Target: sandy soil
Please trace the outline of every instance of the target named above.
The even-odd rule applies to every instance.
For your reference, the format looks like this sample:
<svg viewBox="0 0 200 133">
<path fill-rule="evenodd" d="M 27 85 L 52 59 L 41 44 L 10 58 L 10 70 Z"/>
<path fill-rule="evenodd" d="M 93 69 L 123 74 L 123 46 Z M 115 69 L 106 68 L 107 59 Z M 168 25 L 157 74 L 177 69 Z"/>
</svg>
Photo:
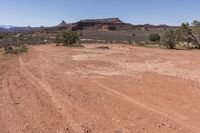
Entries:
<svg viewBox="0 0 200 133">
<path fill-rule="evenodd" d="M 30 46 L 28 53 L 17 56 L 0 57 L 0 79 L 1 83 L 0 90 L 0 133 L 82 133 L 86 132 L 97 133 L 200 133 L 200 88 L 200 51 L 196 50 L 190 51 L 180 51 L 137 47 L 118 45 L 109 45 L 110 49 L 106 50 L 101 49 L 97 49 L 97 45 L 86 45 L 85 48 L 71 48 L 57 47 L 54 45 L 43 45 L 39 46 Z"/>
</svg>

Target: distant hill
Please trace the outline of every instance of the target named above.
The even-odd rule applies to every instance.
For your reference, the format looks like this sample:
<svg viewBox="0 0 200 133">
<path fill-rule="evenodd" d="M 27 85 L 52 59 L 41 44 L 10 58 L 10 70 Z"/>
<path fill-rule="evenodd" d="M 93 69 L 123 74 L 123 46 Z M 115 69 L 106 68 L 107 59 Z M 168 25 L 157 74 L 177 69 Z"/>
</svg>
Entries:
<svg viewBox="0 0 200 133">
<path fill-rule="evenodd" d="M 98 23 L 112 24 L 124 24 L 124 22 L 123 22 L 118 18 L 108 18 L 104 19 L 90 19 L 80 20 L 79 23 L 93 23 L 100 24 Z"/>
<path fill-rule="evenodd" d="M 165 30 L 169 28 L 174 28 L 174 27 L 163 24 L 161 25 L 153 25 L 149 24 L 139 25 L 135 25 L 127 23 L 125 23 L 118 18 L 107 18 L 105 19 L 89 19 L 81 20 L 75 23 L 69 24 L 68 24 L 64 21 L 61 22 L 57 27 L 61 28 L 62 27 L 66 29 L 73 30 L 94 30 L 107 31 L 105 30 L 116 31 L 133 30 Z"/>
<path fill-rule="evenodd" d="M 15 27 L 16 26 L 8 25 L 0 25 L 0 28 L 5 29 L 10 29 Z"/>
<path fill-rule="evenodd" d="M 107 31 L 105 30 L 110 30 L 114 31 L 115 30 L 129 30 L 127 29 L 131 30 L 133 27 L 133 25 L 126 23 L 125 23 L 118 18 L 108 18 L 106 19 L 92 19 L 80 20 L 79 22 L 75 23 L 72 29 L 73 30 L 102 30 Z"/>
<path fill-rule="evenodd" d="M 0 27 L 0 32 L 7 32 L 8 30 L 4 28 Z"/>
<path fill-rule="evenodd" d="M 64 21 L 63 21 L 59 24 L 57 26 L 49 27 L 18 27 L 12 26 L 0 25 L 0 32 L 22 32 L 38 30 L 43 31 L 51 31 L 68 30 L 72 30 L 74 31 L 78 30 L 82 30 L 101 31 L 117 31 L 136 30 L 147 30 L 145 31 L 152 30 L 165 30 L 169 28 L 174 28 L 174 27 L 166 25 L 153 25 L 149 24 L 139 25 L 135 25 L 127 23 L 125 23 L 118 18 L 106 18 L 104 19 L 89 19 L 81 20 L 75 23 L 67 23 Z"/>
<path fill-rule="evenodd" d="M 36 27 L 33 28 L 28 26 L 29 27 L 19 27 L 11 26 L 1 25 L 0 28 L 0 32 L 23 32 L 32 30 L 36 29 Z M 38 29 L 39 28 L 37 28 L 37 29 Z"/>
</svg>

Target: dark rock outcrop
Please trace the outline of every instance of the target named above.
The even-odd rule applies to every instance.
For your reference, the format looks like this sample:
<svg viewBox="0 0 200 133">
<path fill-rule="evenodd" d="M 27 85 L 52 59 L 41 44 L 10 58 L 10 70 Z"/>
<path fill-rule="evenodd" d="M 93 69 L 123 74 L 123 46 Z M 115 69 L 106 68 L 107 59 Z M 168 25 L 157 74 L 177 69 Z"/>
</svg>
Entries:
<svg viewBox="0 0 200 133">
<path fill-rule="evenodd" d="M 72 30 L 131 30 L 133 27 L 133 25 L 122 22 L 119 18 L 109 18 L 107 19 L 90 19 L 82 20 L 74 24 L 73 25 Z"/>
<path fill-rule="evenodd" d="M 62 22 L 56 27 L 63 27 L 67 25 L 67 24 L 63 19 Z"/>
</svg>

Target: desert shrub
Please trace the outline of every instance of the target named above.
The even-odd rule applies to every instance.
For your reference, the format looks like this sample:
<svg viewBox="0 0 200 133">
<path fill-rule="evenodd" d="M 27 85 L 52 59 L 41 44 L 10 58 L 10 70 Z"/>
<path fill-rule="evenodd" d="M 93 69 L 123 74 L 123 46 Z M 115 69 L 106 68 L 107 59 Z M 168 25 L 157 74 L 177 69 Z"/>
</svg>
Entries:
<svg viewBox="0 0 200 133">
<path fill-rule="evenodd" d="M 174 30 L 169 30 L 167 31 L 166 31 L 163 37 L 163 41 L 165 46 L 167 46 L 168 49 L 174 49 L 176 45 L 175 46 L 176 42 L 176 34 Z"/>
<path fill-rule="evenodd" d="M 62 36 L 62 42 L 64 45 L 65 46 L 71 45 L 74 44 L 79 44 L 80 40 L 79 35 L 77 32 L 71 31 L 65 31 L 64 33 L 63 31 L 61 38 Z"/>
<path fill-rule="evenodd" d="M 74 31 L 65 31 L 63 32 L 58 34 L 55 39 L 54 41 L 56 44 L 56 46 L 60 46 L 63 45 L 61 46 L 76 47 L 81 47 L 83 46 L 79 44 L 81 44 L 80 37 L 81 36 L 84 34 L 80 32 L 81 33 L 78 33 Z"/>
<path fill-rule="evenodd" d="M 137 35 L 134 33 L 131 35 L 134 37 Z"/>
<path fill-rule="evenodd" d="M 144 46 L 145 44 L 146 43 L 141 41 L 137 41 L 135 42 L 137 46 Z"/>
<path fill-rule="evenodd" d="M 4 52 L 7 53 L 11 53 L 13 49 L 12 46 L 5 46 L 4 48 Z"/>
<path fill-rule="evenodd" d="M 4 38 L 4 36 L 2 35 L 0 35 L 0 40 Z"/>
<path fill-rule="evenodd" d="M 127 40 L 128 44 L 135 44 L 135 41 L 133 40 L 128 40 L 128 42 Z"/>
<path fill-rule="evenodd" d="M 111 49 L 107 46 L 98 46 L 100 47 L 96 47 L 99 49 Z"/>
<path fill-rule="evenodd" d="M 154 42 L 160 41 L 160 35 L 158 34 L 150 34 L 149 37 L 149 41 Z"/>
<path fill-rule="evenodd" d="M 14 45 L 16 46 L 12 45 L 7 45 L 9 46 L 5 46 L 4 49 L 4 53 L 7 54 L 16 54 L 20 53 L 27 52 L 28 48 L 24 45 Z"/>
<path fill-rule="evenodd" d="M 200 21 L 194 21 L 191 25 L 188 23 L 184 23 L 180 26 L 182 27 L 179 27 L 178 32 L 179 30 L 178 34 L 179 32 L 178 36 L 179 35 L 177 38 L 178 40 L 183 41 L 194 44 L 197 47 L 195 48 L 199 48 L 200 50 Z"/>
<path fill-rule="evenodd" d="M 79 36 L 82 37 L 83 37 L 83 32 L 79 32 Z"/>
<path fill-rule="evenodd" d="M 57 46 L 61 46 L 60 45 L 62 42 L 62 38 L 60 34 L 58 34 L 55 39 L 55 42 Z"/>
</svg>

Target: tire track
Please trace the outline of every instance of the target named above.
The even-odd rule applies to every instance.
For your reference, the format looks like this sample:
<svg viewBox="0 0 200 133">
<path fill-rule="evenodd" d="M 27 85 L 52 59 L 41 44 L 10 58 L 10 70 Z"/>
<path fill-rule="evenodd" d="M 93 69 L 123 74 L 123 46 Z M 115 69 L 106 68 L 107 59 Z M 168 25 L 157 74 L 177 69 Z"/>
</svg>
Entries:
<svg viewBox="0 0 200 133">
<path fill-rule="evenodd" d="M 40 89 L 41 89 L 41 88 L 45 90 L 51 98 L 52 102 L 54 103 L 56 107 L 60 112 L 62 115 L 66 116 L 68 121 L 69 121 L 70 126 L 74 132 L 78 133 L 82 133 L 84 132 L 80 125 L 74 120 L 70 114 L 68 114 L 63 105 L 57 100 L 56 96 L 52 90 L 52 88 L 47 84 L 46 84 L 40 79 L 36 77 L 26 68 L 25 64 L 22 60 L 20 56 L 19 58 L 19 62 L 21 67 L 20 73 L 21 72 L 24 77 L 26 77 L 26 79 L 36 87 L 38 87 L 38 84 Z M 30 78 L 27 78 L 28 77 Z"/>
<path fill-rule="evenodd" d="M 117 96 L 118 97 L 123 99 L 133 104 L 143 108 L 147 110 L 156 114 L 160 114 L 159 115 L 170 119 L 173 120 L 184 127 L 186 127 L 186 128 L 191 130 L 194 133 L 199 133 L 200 129 L 199 127 L 193 126 L 194 125 L 187 122 L 184 122 L 185 118 L 186 119 L 188 118 L 184 116 L 179 114 L 173 115 L 171 115 L 167 113 L 150 107 L 142 103 L 137 101 L 130 97 L 124 94 L 109 87 L 108 87 L 101 83 L 96 81 L 92 80 L 92 83 L 96 84 L 98 86 L 106 91 L 110 92 Z M 178 119 L 177 117 L 176 115 L 178 115 Z"/>
<path fill-rule="evenodd" d="M 179 113 L 173 112 L 168 112 L 153 108 L 154 107 L 147 106 L 147 105 L 140 102 L 128 96 L 127 95 L 113 89 L 101 83 L 94 80 L 93 79 L 92 83 L 98 86 L 99 86 L 99 88 L 106 90 L 108 92 L 110 92 L 115 95 L 119 98 L 123 99 L 131 103 L 147 110 L 154 113 L 155 114 L 157 114 L 166 118 L 168 118 L 174 121 L 178 124 L 179 124 L 184 127 L 191 130 L 192 132 L 197 133 L 200 131 L 200 128 L 197 126 L 196 126 L 190 122 L 186 122 L 188 119 L 188 117 Z M 50 61 L 44 57 L 45 56 L 40 55 L 40 58 L 50 65 L 52 66 L 51 70 L 60 73 L 59 71 L 55 69 L 55 70 L 52 68 L 59 68 L 59 70 L 65 71 L 65 69 L 55 64 L 51 63 L 51 61 Z"/>
<path fill-rule="evenodd" d="M 10 91 L 9 86 L 9 75 L 11 72 L 11 70 L 9 70 L 3 75 L 2 84 L 2 90 L 4 95 L 5 93 L 5 98 L 7 106 L 7 107 L 14 104 L 12 103 L 15 102 L 11 99 L 9 89 Z M 5 110 L 2 112 L 3 116 L 2 114 L 3 118 L 2 119 L 8 120 L 8 124 L 6 124 L 7 128 L 7 129 L 10 133 L 14 131 L 14 132 L 19 133 L 23 133 L 23 132 L 20 128 L 18 124 L 11 118 L 10 119 L 10 115 L 12 115 L 12 112 L 11 114 L 10 110 L 5 111 Z"/>
</svg>

